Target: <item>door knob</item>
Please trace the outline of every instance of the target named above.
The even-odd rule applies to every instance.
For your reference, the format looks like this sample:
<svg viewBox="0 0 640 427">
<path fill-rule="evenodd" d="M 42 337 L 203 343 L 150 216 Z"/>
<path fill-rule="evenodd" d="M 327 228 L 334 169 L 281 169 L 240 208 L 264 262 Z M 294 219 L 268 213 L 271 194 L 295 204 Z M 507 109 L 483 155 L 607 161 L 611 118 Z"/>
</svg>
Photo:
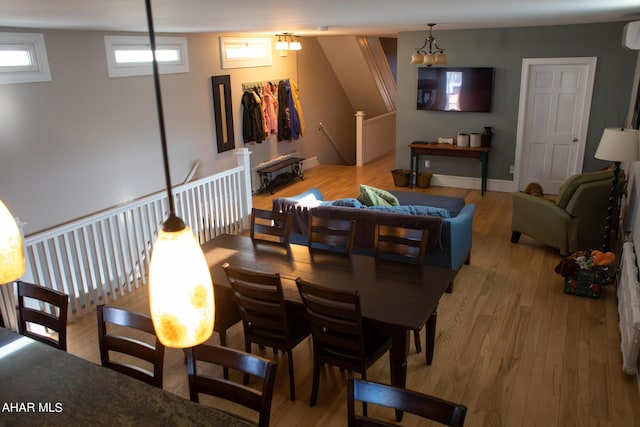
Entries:
<svg viewBox="0 0 640 427">
<path fill-rule="evenodd" d="M 574 137 L 571 139 L 571 142 L 578 142 L 578 139 Z"/>
</svg>

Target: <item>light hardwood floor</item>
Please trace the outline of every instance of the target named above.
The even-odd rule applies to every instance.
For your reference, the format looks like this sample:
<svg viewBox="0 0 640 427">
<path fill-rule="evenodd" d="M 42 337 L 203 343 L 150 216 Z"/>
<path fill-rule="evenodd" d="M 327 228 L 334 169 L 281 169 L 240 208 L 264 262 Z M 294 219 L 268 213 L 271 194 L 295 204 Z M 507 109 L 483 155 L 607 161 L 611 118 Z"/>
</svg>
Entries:
<svg viewBox="0 0 640 427">
<path fill-rule="evenodd" d="M 416 354 L 412 346 L 408 364 L 407 387 L 465 404 L 469 409 L 466 426 L 640 426 L 640 396 L 634 378 L 622 374 L 615 286 L 606 287 L 600 300 L 564 295 L 562 278 L 552 271 L 561 256 L 556 252 L 523 235 L 518 245 L 510 243 L 511 197 L 508 193 L 488 192 L 482 198 L 479 190 L 432 188 L 410 190 L 463 197 L 467 203 L 476 203 L 471 264 L 463 266 L 456 278 L 453 294 L 444 294 L 439 307 L 435 353 L 432 366 L 425 366 L 423 354 Z M 275 356 L 279 364 L 271 421 L 272 426 L 346 426 L 345 380 L 338 369 L 326 367 L 321 378 L 318 405 L 312 409 L 308 406 L 312 368 L 311 342 L 309 338 L 294 350 L 297 401 L 290 402 L 285 355 Z M 278 190 L 275 195 L 259 194 L 254 197 L 255 207 L 270 209 L 272 198 L 297 194 L 312 186 L 318 187 L 327 200 L 357 195 L 360 182 L 383 188 L 395 188 L 390 171 L 394 168 L 394 156 L 387 156 L 363 167 L 319 166 L 305 172 L 305 179 Z M 90 315 L 69 325 L 69 352 L 99 364 L 95 317 Z M 186 371 L 181 350 L 167 349 L 164 389 L 188 398 Z M 111 304 L 148 313 L 146 289 L 142 287 L 131 297 L 120 297 Z M 388 358 L 384 357 L 368 371 L 368 379 L 389 383 Z M 228 346 L 243 349 L 242 326 L 238 324 L 229 330 Z M 403 425 L 431 425 L 407 414 Z M 252 416 L 250 412 L 230 406 L 224 402 L 214 402 L 217 406 Z M 273 353 L 254 348 L 255 352 L 271 358 Z M 391 412 L 382 414 L 391 420 Z M 218 336 L 210 341 L 218 343 Z"/>
</svg>

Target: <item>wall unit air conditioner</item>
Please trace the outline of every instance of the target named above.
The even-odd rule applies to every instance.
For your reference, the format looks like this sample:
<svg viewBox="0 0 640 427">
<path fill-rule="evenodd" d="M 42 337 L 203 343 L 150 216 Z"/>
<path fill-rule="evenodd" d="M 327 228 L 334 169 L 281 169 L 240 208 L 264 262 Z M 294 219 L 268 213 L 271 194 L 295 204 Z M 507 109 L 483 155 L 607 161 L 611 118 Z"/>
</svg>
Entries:
<svg viewBox="0 0 640 427">
<path fill-rule="evenodd" d="M 626 24 L 623 31 L 623 36 L 622 43 L 626 48 L 636 50 L 640 50 L 640 21 L 634 21 Z"/>
</svg>

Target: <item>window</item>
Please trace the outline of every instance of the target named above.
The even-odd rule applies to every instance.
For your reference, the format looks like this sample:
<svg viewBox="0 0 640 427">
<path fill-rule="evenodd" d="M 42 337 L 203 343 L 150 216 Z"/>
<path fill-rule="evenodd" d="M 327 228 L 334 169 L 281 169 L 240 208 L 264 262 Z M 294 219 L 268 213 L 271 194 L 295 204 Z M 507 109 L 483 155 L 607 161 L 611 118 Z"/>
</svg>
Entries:
<svg viewBox="0 0 640 427">
<path fill-rule="evenodd" d="M 34 33 L 0 33 L 0 84 L 22 83 L 31 82 L 51 81 L 51 77 L 43 35 Z"/>
<path fill-rule="evenodd" d="M 271 66 L 272 62 L 271 38 L 249 38 L 227 37 L 220 37 L 222 69 L 250 67 Z"/>
<path fill-rule="evenodd" d="M 152 75 L 152 64 L 153 60 L 148 37 L 142 36 L 105 36 L 105 42 L 109 77 L 117 77 L 147 75 Z M 158 70 L 162 74 L 189 72 L 187 41 L 185 37 L 156 37 L 156 57 L 158 61 Z"/>
</svg>

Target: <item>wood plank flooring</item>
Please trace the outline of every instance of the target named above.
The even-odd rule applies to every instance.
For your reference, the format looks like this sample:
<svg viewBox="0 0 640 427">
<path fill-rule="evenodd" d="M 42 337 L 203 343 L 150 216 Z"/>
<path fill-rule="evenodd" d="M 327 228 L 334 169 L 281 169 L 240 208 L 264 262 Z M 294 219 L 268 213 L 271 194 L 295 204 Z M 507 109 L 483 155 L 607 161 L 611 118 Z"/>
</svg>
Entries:
<svg viewBox="0 0 640 427">
<path fill-rule="evenodd" d="M 471 264 L 463 267 L 456 278 L 454 292 L 443 296 L 439 309 L 434 364 L 426 367 L 423 354 L 416 354 L 412 346 L 408 364 L 407 387 L 465 404 L 469 409 L 466 426 L 640 426 L 640 396 L 634 378 L 622 374 L 615 286 L 606 287 L 601 298 L 594 300 L 564 294 L 562 278 L 552 271 L 561 256 L 556 252 L 523 235 L 518 245 L 510 243 L 511 197 L 508 193 L 488 192 L 482 198 L 479 190 L 430 187 L 409 190 L 463 197 L 467 203 L 476 203 Z M 271 419 L 272 426 L 346 426 L 345 380 L 338 369 L 326 367 L 321 377 L 318 405 L 313 408 L 308 407 L 312 369 L 311 340 L 307 340 L 294 350 L 297 401 L 289 401 L 286 356 L 278 355 L 279 368 Z M 394 167 L 394 156 L 386 156 L 363 167 L 319 166 L 305 171 L 305 179 L 277 190 L 275 195 L 259 194 L 254 197 L 255 207 L 270 209 L 272 198 L 297 194 L 313 186 L 319 188 L 327 200 L 357 196 L 360 182 L 382 188 L 394 188 L 391 172 Z M 69 352 L 99 364 L 95 316 L 88 316 L 69 325 Z M 180 350 L 168 349 L 165 364 L 165 389 L 188 399 L 186 370 Z M 142 287 L 131 297 L 120 297 L 111 304 L 148 313 L 146 289 Z M 368 371 L 368 379 L 389 382 L 388 360 L 386 356 Z M 243 349 L 242 328 L 238 323 L 229 330 L 228 345 Z M 256 419 L 249 411 L 216 400 L 213 405 Z M 403 425 L 421 426 L 432 425 L 407 414 Z M 271 358 L 273 353 L 254 348 L 255 352 Z M 380 410 L 381 416 L 391 419 L 393 413 Z M 215 335 L 210 341 L 219 343 Z"/>
</svg>

